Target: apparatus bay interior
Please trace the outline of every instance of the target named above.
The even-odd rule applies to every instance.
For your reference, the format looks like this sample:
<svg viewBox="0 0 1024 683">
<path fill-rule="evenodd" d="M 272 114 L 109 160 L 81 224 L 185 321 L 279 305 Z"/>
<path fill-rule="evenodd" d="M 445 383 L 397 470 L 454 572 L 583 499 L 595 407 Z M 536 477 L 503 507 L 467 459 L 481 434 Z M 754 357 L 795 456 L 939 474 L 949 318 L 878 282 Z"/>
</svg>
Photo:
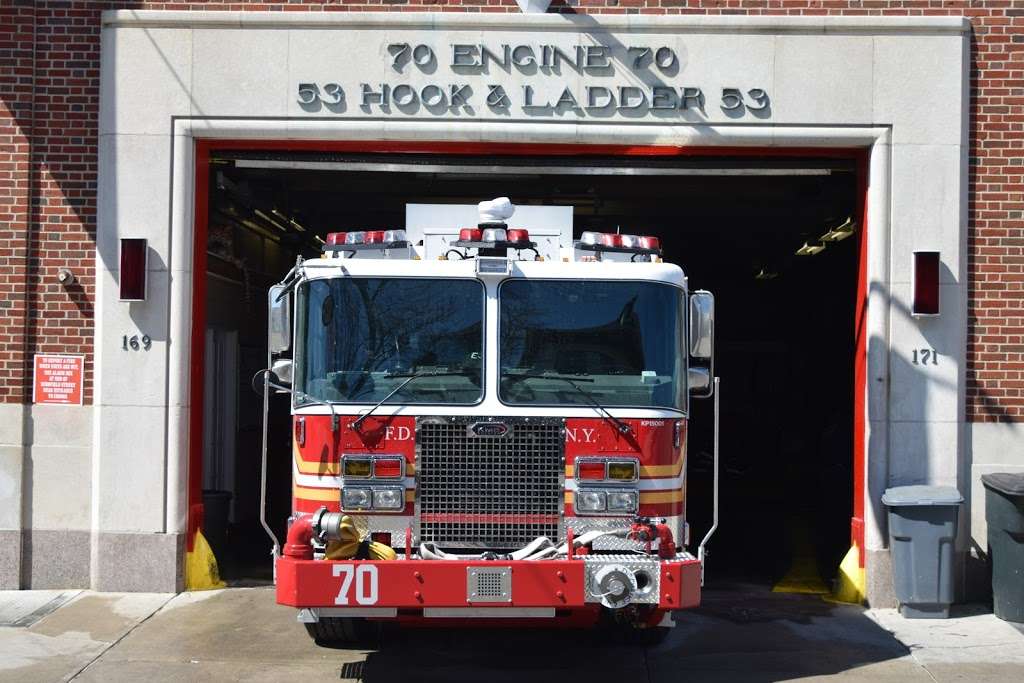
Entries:
<svg viewBox="0 0 1024 683">
<path fill-rule="evenodd" d="M 251 375 L 266 364 L 264 293 L 293 264 L 295 255 L 314 256 L 327 232 L 404 228 L 406 203 L 469 204 L 507 195 L 518 205 L 572 205 L 575 237 L 585 230 L 660 236 L 665 260 L 682 266 L 693 289 L 708 289 L 716 295 L 716 374 L 721 377 L 721 524 L 711 546 L 708 580 L 741 579 L 775 583 L 796 566 L 811 567 L 827 584 L 849 546 L 853 495 L 853 361 L 860 221 L 856 164 L 846 158 L 812 157 L 505 157 L 345 154 L 230 151 L 215 154 L 210 161 L 204 417 L 204 488 L 231 492 L 226 525 L 221 529 L 217 508 L 229 501 L 225 495 L 206 494 L 206 527 L 226 579 L 238 583 L 270 580 L 267 541 L 258 524 L 261 399 L 250 390 Z M 687 504 L 693 549 L 710 524 L 712 503 L 712 402 L 691 401 Z M 270 522 L 282 536 L 290 509 L 290 438 L 287 398 L 273 397 L 268 497 Z M 850 218 L 857 224 L 852 235 L 808 256 L 795 253 Z"/>
</svg>

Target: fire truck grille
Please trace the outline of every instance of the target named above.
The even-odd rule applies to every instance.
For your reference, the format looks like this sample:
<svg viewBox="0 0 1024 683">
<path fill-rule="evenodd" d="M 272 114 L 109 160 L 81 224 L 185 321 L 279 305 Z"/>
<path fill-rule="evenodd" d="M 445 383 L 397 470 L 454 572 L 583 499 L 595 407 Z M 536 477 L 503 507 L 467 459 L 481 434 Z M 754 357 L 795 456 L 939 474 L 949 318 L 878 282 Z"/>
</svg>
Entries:
<svg viewBox="0 0 1024 683">
<path fill-rule="evenodd" d="M 417 429 L 417 484 L 421 542 L 435 542 L 442 547 L 459 548 L 518 549 L 539 536 L 558 539 L 564 496 L 564 443 L 563 420 L 556 418 L 481 419 L 460 418 L 420 418 Z"/>
</svg>

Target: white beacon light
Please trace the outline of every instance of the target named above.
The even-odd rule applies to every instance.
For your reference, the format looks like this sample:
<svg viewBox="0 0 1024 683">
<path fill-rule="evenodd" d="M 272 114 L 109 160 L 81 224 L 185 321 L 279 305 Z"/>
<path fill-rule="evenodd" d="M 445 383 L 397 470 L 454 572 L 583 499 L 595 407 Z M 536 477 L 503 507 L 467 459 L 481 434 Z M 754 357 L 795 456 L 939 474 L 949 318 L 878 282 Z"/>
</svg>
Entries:
<svg viewBox="0 0 1024 683">
<path fill-rule="evenodd" d="M 345 237 L 345 244 L 355 245 L 356 244 L 363 244 L 365 240 L 365 231 L 353 231 L 347 233 Z"/>
<path fill-rule="evenodd" d="M 406 230 L 387 230 L 384 234 L 384 243 L 404 242 L 407 241 Z"/>
<path fill-rule="evenodd" d="M 482 237 L 482 242 L 502 242 L 507 241 L 507 233 L 505 229 L 499 228 L 487 228 L 483 230 Z"/>
</svg>

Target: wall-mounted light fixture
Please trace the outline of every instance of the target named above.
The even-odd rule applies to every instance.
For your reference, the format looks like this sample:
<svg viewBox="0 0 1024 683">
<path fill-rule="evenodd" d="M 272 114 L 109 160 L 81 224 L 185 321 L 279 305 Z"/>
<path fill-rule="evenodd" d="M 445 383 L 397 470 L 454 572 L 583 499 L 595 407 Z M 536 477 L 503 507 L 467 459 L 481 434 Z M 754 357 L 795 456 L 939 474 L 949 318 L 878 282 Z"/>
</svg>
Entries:
<svg viewBox="0 0 1024 683">
<path fill-rule="evenodd" d="M 912 311 L 913 316 L 939 316 L 939 279 L 940 251 L 913 251 L 912 280 L 913 286 Z"/>
<path fill-rule="evenodd" d="M 57 279 L 60 284 L 66 287 L 70 286 L 75 283 L 76 278 L 74 274 L 70 269 L 62 267 L 58 269 Z"/>
<path fill-rule="evenodd" d="M 121 238 L 119 263 L 120 267 L 119 295 L 120 301 L 144 301 L 146 297 L 147 264 L 148 252 L 147 240 L 143 238 Z"/>
</svg>

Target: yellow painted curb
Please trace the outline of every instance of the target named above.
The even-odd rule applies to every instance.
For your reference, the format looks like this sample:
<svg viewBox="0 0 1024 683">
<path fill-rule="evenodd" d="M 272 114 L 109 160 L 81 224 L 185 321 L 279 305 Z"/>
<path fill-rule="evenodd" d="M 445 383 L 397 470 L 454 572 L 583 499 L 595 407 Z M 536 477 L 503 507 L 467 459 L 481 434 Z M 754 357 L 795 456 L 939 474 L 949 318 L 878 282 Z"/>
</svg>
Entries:
<svg viewBox="0 0 1024 683">
<path fill-rule="evenodd" d="M 866 596 L 866 580 L 864 568 L 859 566 L 859 548 L 855 543 L 849 550 L 840 564 L 837 578 L 835 591 L 830 595 L 824 598 L 830 602 L 856 604 L 863 604 Z"/>
<path fill-rule="evenodd" d="M 197 531 L 192 551 L 186 553 L 185 576 L 185 586 L 188 591 L 210 590 L 223 588 L 227 585 L 220 580 L 218 566 L 215 556 L 207 541 L 201 532 Z"/>
</svg>

